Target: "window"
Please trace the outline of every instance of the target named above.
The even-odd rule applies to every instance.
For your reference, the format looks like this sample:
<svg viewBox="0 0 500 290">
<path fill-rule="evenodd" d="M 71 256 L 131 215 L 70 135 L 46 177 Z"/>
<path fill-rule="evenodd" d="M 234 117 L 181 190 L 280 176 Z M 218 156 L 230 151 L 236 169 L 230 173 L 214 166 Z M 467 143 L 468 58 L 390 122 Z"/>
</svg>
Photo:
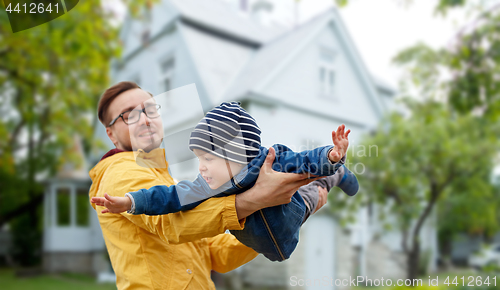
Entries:
<svg viewBox="0 0 500 290">
<path fill-rule="evenodd" d="M 148 45 L 150 40 L 150 31 L 151 30 L 148 29 L 144 30 L 141 34 L 141 41 L 143 45 Z"/>
<path fill-rule="evenodd" d="M 163 92 L 166 92 L 172 89 L 172 79 L 174 68 L 175 62 L 173 58 L 169 58 L 161 63 L 160 65 L 161 81 L 160 79 L 161 84 L 161 88 Z"/>
<path fill-rule="evenodd" d="M 88 191 L 87 187 L 76 185 L 64 185 L 66 186 L 56 187 L 55 190 L 54 201 L 56 208 L 55 217 L 54 215 L 55 226 L 60 227 L 86 227 L 90 226 L 90 210 Z"/>
<path fill-rule="evenodd" d="M 152 14 L 151 9 L 150 7 L 146 7 L 142 16 L 142 32 L 140 36 L 142 44 L 146 46 L 150 43 L 151 35 L 151 24 Z"/>
<path fill-rule="evenodd" d="M 173 89 L 173 78 L 175 66 L 175 61 L 173 57 L 169 57 L 160 63 L 160 82 L 159 86 L 162 93 L 167 92 Z M 172 97 L 168 92 L 165 97 L 164 104 L 165 110 L 169 110 L 173 108 L 173 103 L 171 99 Z"/>
<path fill-rule="evenodd" d="M 90 211 L 89 200 L 88 189 L 84 188 L 78 188 L 76 192 L 76 225 L 86 227 L 84 226 L 89 226 L 89 209 Z"/>
<path fill-rule="evenodd" d="M 68 188 L 60 188 L 56 191 L 57 213 L 57 225 L 60 226 L 69 226 L 70 224 L 70 189 Z"/>
<path fill-rule="evenodd" d="M 320 96 L 330 99 L 335 99 L 336 93 L 336 81 L 335 58 L 335 53 L 332 49 L 328 49 L 323 47 L 320 49 L 319 66 L 319 92 Z"/>
</svg>

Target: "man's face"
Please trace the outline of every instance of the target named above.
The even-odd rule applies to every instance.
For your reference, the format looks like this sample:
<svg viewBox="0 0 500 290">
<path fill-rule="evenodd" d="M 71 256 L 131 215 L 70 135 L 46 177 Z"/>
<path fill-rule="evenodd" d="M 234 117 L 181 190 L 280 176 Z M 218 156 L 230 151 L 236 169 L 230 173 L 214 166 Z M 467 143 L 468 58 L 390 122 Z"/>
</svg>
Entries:
<svg viewBox="0 0 500 290">
<path fill-rule="evenodd" d="M 163 129 L 161 117 L 153 118 L 148 118 L 145 114 L 141 113 L 138 122 L 127 125 L 121 117 L 110 127 L 105 128 L 108 136 L 118 149 L 129 151 L 141 149 L 148 151 L 159 147 L 163 137 Z M 108 108 L 107 114 L 112 120 L 124 112 L 132 110 L 141 110 L 146 107 L 156 104 L 153 98 L 146 92 L 141 89 L 135 88 L 122 93 L 113 100 Z"/>
<path fill-rule="evenodd" d="M 211 189 L 217 189 L 231 179 L 235 175 L 241 171 L 244 166 L 238 163 L 232 162 L 198 149 L 194 149 L 193 151 L 198 158 L 199 162 L 199 171 L 202 176 L 208 184 Z"/>
</svg>

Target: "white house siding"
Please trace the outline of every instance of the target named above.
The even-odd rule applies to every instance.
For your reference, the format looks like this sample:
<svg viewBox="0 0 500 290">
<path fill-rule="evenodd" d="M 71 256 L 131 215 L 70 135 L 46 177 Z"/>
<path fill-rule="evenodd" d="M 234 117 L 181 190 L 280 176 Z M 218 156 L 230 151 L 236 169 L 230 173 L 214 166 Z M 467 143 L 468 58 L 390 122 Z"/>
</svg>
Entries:
<svg viewBox="0 0 500 290">
<path fill-rule="evenodd" d="M 261 254 L 253 260 L 242 267 L 242 279 L 244 284 L 253 286 L 266 287 L 271 287 L 271 289 L 281 289 L 286 287 L 289 278 L 287 277 L 288 273 L 288 261 L 282 262 L 271 262 Z"/>
<path fill-rule="evenodd" d="M 247 106 L 247 110 L 256 120 L 262 131 L 261 138 L 263 146 L 270 146 L 276 143 L 283 144 L 296 151 L 301 150 L 311 149 L 315 147 L 332 144 L 331 135 L 331 131 L 336 129 L 339 125 L 343 123 L 353 131 L 352 139 L 356 139 L 363 130 L 363 128 L 353 124 L 346 120 L 329 118 L 329 116 L 305 112 L 299 108 L 291 107 L 279 104 L 270 108 L 264 104 L 255 102 L 250 102 Z"/>
<path fill-rule="evenodd" d="M 184 18 L 214 30 L 222 32 L 226 34 L 236 36 L 246 40 L 258 42 L 260 43 L 270 41 L 283 32 L 284 28 L 278 25 L 275 25 L 263 27 L 260 23 L 254 21 L 247 15 L 229 5 L 223 1 L 191 0 L 162 0 L 172 2 L 181 13 Z M 248 2 L 254 2 L 252 0 Z"/>
<path fill-rule="evenodd" d="M 376 114 L 368 93 L 364 88 L 363 80 L 356 74 L 354 65 L 347 56 L 350 52 L 345 51 L 337 37 L 334 29 L 328 26 L 323 29 L 316 39 L 307 46 L 294 60 L 283 67 L 279 74 L 262 90 L 270 96 L 275 96 L 286 102 L 295 104 L 303 108 L 330 115 L 335 118 L 346 121 L 350 120 L 360 123 L 373 126 L 377 123 L 379 118 Z M 336 73 L 335 96 L 333 100 L 327 99 L 320 94 L 319 75 L 319 56 L 321 47 L 327 47 L 337 52 L 334 62 Z"/>
<path fill-rule="evenodd" d="M 394 251 L 387 247 L 384 243 L 374 240 L 375 241 L 370 241 L 367 247 L 367 256 L 366 263 L 367 273 L 363 277 L 374 280 L 377 279 L 392 279 L 395 284 L 397 279 L 404 279 L 406 276 L 406 258 L 402 252 Z M 378 282 L 370 282 L 374 284 Z M 374 286 L 372 285 L 368 284 L 368 286 Z"/>
<path fill-rule="evenodd" d="M 161 38 L 144 48 L 136 55 L 125 62 L 122 68 L 116 69 L 113 78 L 114 82 L 134 80 L 138 80 L 138 84 L 144 89 L 156 95 L 164 92 L 160 85 L 160 63 L 168 58 L 173 57 L 175 62 L 172 87 L 176 88 L 193 83 L 201 83 L 197 75 L 195 67 L 188 52 L 187 48 L 182 38 L 178 32 L 177 28 L 173 27 L 168 33 L 164 34 Z"/>
<path fill-rule="evenodd" d="M 300 289 L 298 290 L 306 289 L 302 286 L 292 286 L 291 282 L 292 282 L 293 277 L 300 279 L 305 277 L 306 265 L 306 241 L 308 237 L 306 229 L 307 226 L 301 229 L 299 238 L 299 242 L 295 250 L 288 260 L 284 262 L 287 266 L 287 274 L 284 280 L 284 284 L 286 284 L 287 289 Z M 305 224 L 306 225 L 310 224 L 308 219 Z"/>
<path fill-rule="evenodd" d="M 314 219 L 309 220 L 307 227 L 304 228 L 307 238 L 305 241 L 306 250 L 305 248 L 305 278 L 310 280 L 309 286 L 307 283 L 305 289 L 309 290 L 316 289 L 335 289 L 334 282 L 336 278 L 336 261 L 338 260 L 336 248 L 338 248 L 336 236 L 336 225 L 333 219 L 327 216 L 319 216 Z"/>
<path fill-rule="evenodd" d="M 240 97 L 251 91 L 258 93 L 262 93 L 267 81 L 277 74 L 281 73 L 280 68 L 288 63 L 295 58 L 294 54 L 297 49 L 308 43 L 308 39 L 332 16 L 324 13 L 303 26 L 288 32 L 274 40 L 268 43 L 263 44 L 258 50 L 253 57 L 245 67 L 239 74 L 224 96 L 226 98 Z"/>
<path fill-rule="evenodd" d="M 358 274 L 362 265 L 360 265 L 360 258 L 358 253 L 362 249 L 354 248 L 351 243 L 351 233 L 341 226 L 337 225 L 335 233 L 336 249 L 335 248 L 336 254 L 335 266 L 336 270 L 334 279 L 340 281 L 346 279 L 350 280 L 350 277 Z M 350 289 L 350 287 L 343 286 L 340 284 L 334 289 Z"/>
<path fill-rule="evenodd" d="M 261 255 L 244 266 L 242 272 L 243 280 L 247 284 L 271 287 L 277 287 L 289 289 L 332 289 L 329 279 L 336 277 L 337 245 L 338 238 L 337 229 L 338 227 L 333 219 L 327 215 L 318 215 L 310 218 L 305 224 L 300 233 L 300 241 L 291 257 L 287 260 L 282 262 L 271 262 Z M 316 287 L 305 285 L 307 280 L 312 281 L 317 279 Z"/>
<path fill-rule="evenodd" d="M 238 73 L 247 63 L 253 54 L 255 50 L 248 46 L 224 39 L 219 36 L 210 35 L 188 25 L 182 25 L 181 29 L 184 38 L 189 48 L 190 53 L 205 87 L 213 105 L 218 105 L 222 95 Z"/>
<path fill-rule="evenodd" d="M 156 3 L 154 8 L 147 12 L 146 9 L 134 17 L 127 15 L 124 22 L 124 26 L 120 34 L 120 37 L 123 42 L 123 56 L 126 56 L 135 51 L 141 48 L 143 44 L 142 35 L 144 31 L 149 30 L 149 34 L 150 38 L 158 34 L 170 22 L 179 15 L 178 9 L 168 1 L 160 1 Z"/>
<path fill-rule="evenodd" d="M 123 81 L 134 81 L 145 90 L 155 95 L 163 93 L 160 83 L 160 63 L 165 60 L 171 57 L 175 57 L 175 62 L 172 83 L 172 87 L 176 88 L 193 83 L 199 84 L 201 82 L 196 72 L 195 67 L 190 57 L 186 46 L 176 27 L 173 23 L 171 29 L 167 32 L 159 39 L 132 56 L 126 53 L 123 55 L 127 60 L 121 65 L 116 64 L 112 69 L 112 74 L 113 84 Z M 109 149 L 99 152 L 94 158 L 97 162 L 103 154 L 114 146 L 106 135 L 105 128 L 99 123 L 96 129 L 96 135 L 98 139 L 102 140 Z M 197 86 L 198 94 L 202 96 L 205 94 L 202 86 Z M 163 107 L 162 112 L 168 112 L 168 108 Z M 132 21 L 133 24 L 138 21 Z"/>
<path fill-rule="evenodd" d="M 93 209 L 88 208 L 89 214 L 89 226 L 78 226 L 76 220 L 76 199 L 77 189 L 82 190 L 88 186 L 88 181 L 84 180 L 63 180 L 56 179 L 49 182 L 46 190 L 44 202 L 44 224 L 43 247 L 43 267 L 46 272 L 80 272 L 94 274 L 101 271 L 105 271 L 109 267 L 103 252 L 105 248 L 99 223 Z M 57 189 L 66 189 L 70 195 L 70 220 L 68 225 L 64 226 L 58 225 L 57 218 L 58 213 L 57 200 Z"/>
</svg>

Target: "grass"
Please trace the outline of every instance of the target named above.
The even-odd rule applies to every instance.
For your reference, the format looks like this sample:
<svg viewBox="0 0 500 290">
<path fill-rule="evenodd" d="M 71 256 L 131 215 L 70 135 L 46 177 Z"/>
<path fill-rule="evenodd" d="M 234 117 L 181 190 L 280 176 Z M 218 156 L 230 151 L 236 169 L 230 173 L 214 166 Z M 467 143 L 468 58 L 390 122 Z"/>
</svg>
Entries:
<svg viewBox="0 0 500 290">
<path fill-rule="evenodd" d="M 42 275 L 34 277 L 20 278 L 16 277 L 14 271 L 11 269 L 0 269 L 0 289 L 5 290 L 65 290 L 69 289 L 74 290 L 116 290 L 115 284 L 108 283 L 102 284 L 97 283 L 94 278 L 88 276 L 72 274 L 52 275 Z"/>
</svg>

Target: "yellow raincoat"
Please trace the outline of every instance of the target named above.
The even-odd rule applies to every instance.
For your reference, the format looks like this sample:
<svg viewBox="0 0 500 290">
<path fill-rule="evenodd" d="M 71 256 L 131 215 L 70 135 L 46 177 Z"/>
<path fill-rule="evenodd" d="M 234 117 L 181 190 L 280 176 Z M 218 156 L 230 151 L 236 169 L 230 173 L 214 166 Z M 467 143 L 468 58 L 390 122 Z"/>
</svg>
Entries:
<svg viewBox="0 0 500 290">
<path fill-rule="evenodd" d="M 238 242 L 231 234 L 222 234 L 228 229 L 243 229 L 244 222 L 238 222 L 235 206 L 235 195 L 226 197 L 208 199 L 193 210 L 160 216 L 134 215 L 125 213 L 119 214 L 101 214 L 102 207 L 93 206 L 96 210 L 112 265 L 117 278 L 117 286 L 118 290 L 155 289 L 172 289 L 176 290 L 189 289 L 216 289 L 210 277 L 210 271 L 227 272 L 244 264 L 256 257 L 258 253 Z M 173 185 L 175 180 L 169 175 L 163 149 L 156 149 L 148 153 L 142 152 L 120 152 L 101 160 L 89 173 L 93 182 L 89 194 L 90 198 L 95 196 L 102 197 L 106 193 L 113 196 L 122 196 L 128 192 L 159 185 Z M 163 161 L 163 165 L 155 166 L 157 160 Z"/>
</svg>

